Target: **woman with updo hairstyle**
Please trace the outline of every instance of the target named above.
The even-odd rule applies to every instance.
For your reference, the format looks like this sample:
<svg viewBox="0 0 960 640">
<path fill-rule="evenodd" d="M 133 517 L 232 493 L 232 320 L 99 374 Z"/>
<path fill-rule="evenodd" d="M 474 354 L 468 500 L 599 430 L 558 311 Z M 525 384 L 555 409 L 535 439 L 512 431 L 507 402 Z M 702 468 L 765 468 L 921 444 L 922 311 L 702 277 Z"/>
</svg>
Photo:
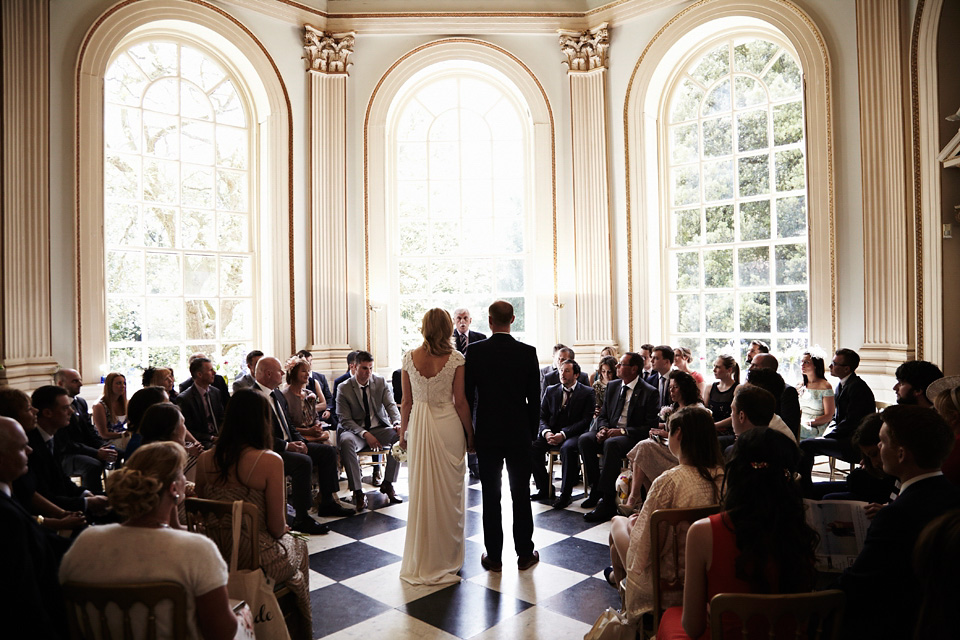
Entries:
<svg viewBox="0 0 960 640">
<path fill-rule="evenodd" d="M 703 375 L 697 371 L 691 370 L 690 367 L 693 361 L 692 351 L 686 347 L 679 346 L 674 348 L 674 364 L 678 370 L 689 374 L 693 377 L 699 388 L 703 383 Z"/>
<path fill-rule="evenodd" d="M 305 540 L 292 536 L 286 522 L 286 489 L 283 459 L 272 450 L 273 442 L 271 410 L 267 397 L 254 389 L 239 389 L 227 403 L 222 431 L 214 447 L 202 454 L 198 460 L 196 476 L 196 493 L 202 498 L 232 502 L 240 500 L 256 505 L 259 511 L 260 530 L 259 545 L 261 567 L 266 575 L 277 582 L 285 582 L 295 594 L 303 623 L 299 626 L 304 634 L 313 629 L 309 592 L 308 564 L 309 558 Z M 240 543 L 241 554 L 250 542 L 246 537 Z"/>
<path fill-rule="evenodd" d="M 941 466 L 942 473 L 956 485 L 960 487 L 960 376 L 949 376 L 935 381 L 928 386 L 926 394 L 932 401 L 935 409 L 951 428 L 955 436 L 954 446 Z"/>
<path fill-rule="evenodd" d="M 88 528 L 79 535 L 61 563 L 60 583 L 135 583 L 169 581 L 181 584 L 187 593 L 187 638 L 220 639 L 233 638 L 237 627 L 237 620 L 230 606 L 227 591 L 227 566 L 214 543 L 207 538 L 171 525 L 171 517 L 184 497 L 185 479 L 183 473 L 186 455 L 182 447 L 174 443 L 154 443 L 141 446 L 127 461 L 124 467 L 111 473 L 107 479 L 106 488 L 110 504 L 124 520 L 122 524 L 110 524 Z M 171 619 L 160 609 L 157 617 L 158 637 L 172 638 Z M 121 637 L 123 620 L 118 610 L 114 615 L 108 610 L 107 618 L 113 637 Z"/>
<path fill-rule="evenodd" d="M 800 359 L 802 381 L 797 387 L 801 412 L 799 439 L 819 437 L 833 420 L 835 411 L 835 400 L 833 387 L 825 377 L 825 360 L 824 355 L 821 351 L 812 349 L 803 352 Z"/>
<path fill-rule="evenodd" d="M 819 541 L 819 535 L 806 523 L 803 499 L 795 476 L 799 459 L 799 449 L 791 439 L 769 428 L 754 428 L 738 437 L 726 470 L 723 488 L 722 512 L 696 522 L 689 529 L 686 539 L 686 567 L 682 607 L 671 607 L 664 613 L 657 635 L 658 640 L 710 637 L 708 603 L 717 593 L 785 594 L 807 592 L 813 588 L 816 576 L 814 551 Z M 724 638 L 741 638 L 740 620 L 723 618 Z"/>
</svg>

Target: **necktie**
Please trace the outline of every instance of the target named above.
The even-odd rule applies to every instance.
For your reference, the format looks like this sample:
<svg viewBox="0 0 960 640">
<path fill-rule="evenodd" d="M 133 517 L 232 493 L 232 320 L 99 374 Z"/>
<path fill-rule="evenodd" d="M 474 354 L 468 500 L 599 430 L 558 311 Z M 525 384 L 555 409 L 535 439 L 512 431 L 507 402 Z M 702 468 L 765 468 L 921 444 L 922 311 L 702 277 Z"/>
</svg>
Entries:
<svg viewBox="0 0 960 640">
<path fill-rule="evenodd" d="M 280 423 L 282 431 L 283 431 L 285 440 L 290 441 L 291 437 L 288 425 L 285 419 L 284 413 L 276 397 L 271 392 L 271 398 L 274 410 Z"/>
<path fill-rule="evenodd" d="M 362 387 L 363 403 L 365 415 L 364 416 L 364 428 L 368 431 L 371 427 L 370 409 L 367 392 L 367 387 L 366 385 Z"/>
<path fill-rule="evenodd" d="M 457 332 L 457 349 L 462 353 L 466 351 L 467 345 L 467 337 L 465 334 Z"/>
<path fill-rule="evenodd" d="M 561 408 L 566 408 L 573 390 L 565 388 L 563 390 L 563 396 Z"/>
<path fill-rule="evenodd" d="M 661 406 L 664 406 L 668 404 L 667 389 L 667 379 L 661 376 L 660 381 L 660 392 Z"/>
<path fill-rule="evenodd" d="M 54 456 L 54 441 L 51 437 L 51 439 L 47 441 L 48 448 L 50 452 L 51 456 Z"/>
<path fill-rule="evenodd" d="M 626 399 L 626 395 L 629 388 L 625 383 L 621 388 L 621 390 L 617 404 L 617 411 L 616 416 L 619 421 L 619 417 L 622 413 L 625 405 Z"/>
<path fill-rule="evenodd" d="M 208 422 L 210 433 L 215 434 L 217 433 L 217 426 L 209 390 L 204 395 L 204 404 Z"/>
</svg>

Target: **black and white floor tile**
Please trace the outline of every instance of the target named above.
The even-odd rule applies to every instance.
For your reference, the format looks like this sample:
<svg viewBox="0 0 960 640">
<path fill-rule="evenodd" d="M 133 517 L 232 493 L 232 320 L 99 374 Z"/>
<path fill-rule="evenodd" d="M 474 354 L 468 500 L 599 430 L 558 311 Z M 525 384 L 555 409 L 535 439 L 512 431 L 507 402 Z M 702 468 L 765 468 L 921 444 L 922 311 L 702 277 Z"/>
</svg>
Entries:
<svg viewBox="0 0 960 640">
<path fill-rule="evenodd" d="M 371 508 L 350 518 L 320 519 L 330 525 L 331 533 L 309 539 L 313 637 L 334 640 L 380 637 L 432 640 L 474 640 L 523 639 L 580 640 L 605 607 L 619 607 L 618 593 L 603 580 L 603 569 L 610 564 L 608 546 L 609 523 L 593 524 L 583 521 L 582 495 L 567 509 L 554 510 L 547 504 L 532 502 L 535 524 L 534 543 L 540 554 L 540 563 L 521 573 L 510 555 L 512 518 L 507 479 L 502 502 L 505 543 L 503 572 L 489 573 L 479 565 L 483 546 L 479 482 L 468 478 L 465 563 L 461 572 L 462 582 L 448 587 L 409 586 L 398 579 L 408 511 L 405 467 L 395 487 L 405 502 L 389 506 L 375 487 L 364 485 Z M 349 495 L 344 484 L 340 495 Z"/>
</svg>

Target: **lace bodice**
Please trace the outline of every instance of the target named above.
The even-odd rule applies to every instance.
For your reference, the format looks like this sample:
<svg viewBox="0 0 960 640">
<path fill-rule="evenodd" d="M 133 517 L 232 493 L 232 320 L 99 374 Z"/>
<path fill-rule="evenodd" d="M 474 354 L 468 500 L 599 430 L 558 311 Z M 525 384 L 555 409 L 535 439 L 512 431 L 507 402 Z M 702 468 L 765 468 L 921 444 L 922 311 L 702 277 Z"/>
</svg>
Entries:
<svg viewBox="0 0 960 640">
<path fill-rule="evenodd" d="M 434 405 L 452 404 L 452 387 L 456 368 L 463 365 L 465 361 L 463 355 L 456 351 L 452 352 L 446 364 L 435 376 L 429 378 L 425 377 L 415 368 L 412 357 L 412 351 L 408 351 L 403 355 L 402 368 L 408 373 L 413 400 Z"/>
</svg>

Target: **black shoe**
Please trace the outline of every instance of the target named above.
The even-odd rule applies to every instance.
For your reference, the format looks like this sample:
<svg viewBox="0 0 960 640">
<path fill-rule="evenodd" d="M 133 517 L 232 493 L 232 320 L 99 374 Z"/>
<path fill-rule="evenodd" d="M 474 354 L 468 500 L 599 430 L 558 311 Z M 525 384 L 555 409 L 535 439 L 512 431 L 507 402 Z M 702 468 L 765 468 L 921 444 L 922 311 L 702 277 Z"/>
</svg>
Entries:
<svg viewBox="0 0 960 640">
<path fill-rule="evenodd" d="M 486 552 L 481 554 L 481 559 L 480 561 L 482 566 L 485 570 L 494 572 L 498 572 L 502 571 L 502 561 L 494 561 L 489 558 Z"/>
<path fill-rule="evenodd" d="M 612 566 L 608 566 L 610 567 L 605 568 L 603 573 L 606 580 L 613 588 L 618 588 L 615 579 L 613 578 L 613 574 L 614 570 Z"/>
<path fill-rule="evenodd" d="M 572 501 L 571 495 L 562 493 L 551 506 L 555 509 L 563 509 L 570 505 Z"/>
<path fill-rule="evenodd" d="M 591 511 L 583 515 L 586 522 L 595 522 L 593 523 L 605 522 L 613 518 L 613 517 L 617 512 L 615 507 L 608 505 L 606 500 L 601 500 L 599 504 Z"/>
<path fill-rule="evenodd" d="M 599 504 L 600 500 L 599 496 L 595 494 L 591 493 L 591 495 L 579 505 L 583 508 L 590 509 L 595 507 Z"/>
<path fill-rule="evenodd" d="M 526 570 L 532 567 L 539 562 L 540 559 L 538 551 L 534 550 L 529 556 L 518 558 L 518 569 L 522 571 Z"/>
<path fill-rule="evenodd" d="M 530 495 L 530 501 L 543 501 L 549 499 L 549 492 L 541 490 L 537 492 Z"/>
<path fill-rule="evenodd" d="M 319 504 L 317 508 L 317 512 L 318 516 L 331 517 L 346 517 L 354 515 L 354 510 L 342 506 L 331 500 L 331 501 Z"/>
<path fill-rule="evenodd" d="M 325 525 L 317 522 L 308 516 L 305 516 L 296 520 L 290 527 L 295 531 L 311 535 L 321 535 L 329 533 L 330 529 Z"/>
<path fill-rule="evenodd" d="M 398 504 L 402 503 L 402 499 L 396 494 L 392 486 L 392 482 L 383 482 L 381 486 L 380 491 L 386 495 L 390 504 Z"/>
</svg>

